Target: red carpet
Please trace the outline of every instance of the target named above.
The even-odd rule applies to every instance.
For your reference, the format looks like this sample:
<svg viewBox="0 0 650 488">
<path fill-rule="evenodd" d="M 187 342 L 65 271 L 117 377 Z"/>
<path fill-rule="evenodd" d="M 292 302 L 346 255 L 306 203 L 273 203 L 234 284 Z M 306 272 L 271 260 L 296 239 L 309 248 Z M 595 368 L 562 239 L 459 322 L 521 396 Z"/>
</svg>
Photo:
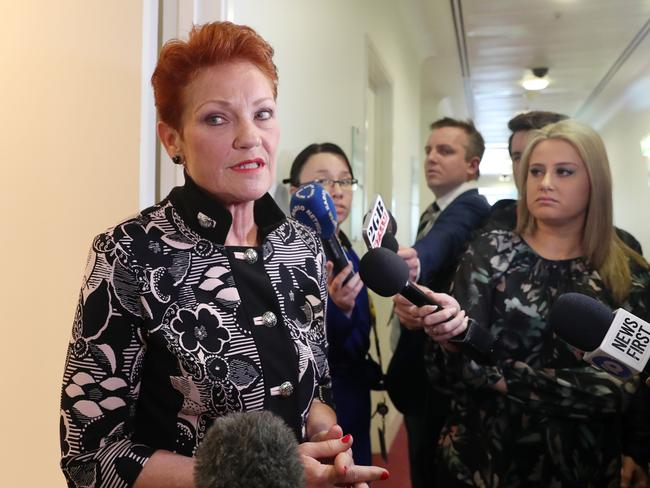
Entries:
<svg viewBox="0 0 650 488">
<path fill-rule="evenodd" d="M 373 454 L 373 465 L 377 466 L 384 467 L 390 472 L 390 478 L 385 481 L 379 481 L 372 484 L 373 488 L 411 488 L 408 455 L 408 447 L 406 431 L 404 425 L 402 424 L 389 449 L 388 456 L 388 463 L 384 461 L 379 454 Z"/>
</svg>

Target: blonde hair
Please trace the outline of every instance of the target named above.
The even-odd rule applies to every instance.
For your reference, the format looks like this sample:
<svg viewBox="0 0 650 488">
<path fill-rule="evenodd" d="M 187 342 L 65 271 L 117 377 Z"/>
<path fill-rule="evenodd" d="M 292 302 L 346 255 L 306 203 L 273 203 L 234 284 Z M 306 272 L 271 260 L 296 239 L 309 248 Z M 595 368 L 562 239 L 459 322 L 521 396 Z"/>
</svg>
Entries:
<svg viewBox="0 0 650 488">
<path fill-rule="evenodd" d="M 613 224 L 612 179 L 606 149 L 600 136 L 591 128 L 574 120 L 568 119 L 547 126 L 533 132 L 533 136 L 522 156 L 519 178 L 520 197 L 517 207 L 517 234 L 522 234 L 536 231 L 536 220 L 527 207 L 527 180 L 531 154 L 536 146 L 544 140 L 562 140 L 570 144 L 577 152 L 585 165 L 590 183 L 590 191 L 582 237 L 582 253 L 599 273 L 610 291 L 617 305 L 621 305 L 628 297 L 632 284 L 629 259 L 631 258 L 647 270 L 648 264 L 643 257 L 624 244 L 616 233 Z"/>
</svg>

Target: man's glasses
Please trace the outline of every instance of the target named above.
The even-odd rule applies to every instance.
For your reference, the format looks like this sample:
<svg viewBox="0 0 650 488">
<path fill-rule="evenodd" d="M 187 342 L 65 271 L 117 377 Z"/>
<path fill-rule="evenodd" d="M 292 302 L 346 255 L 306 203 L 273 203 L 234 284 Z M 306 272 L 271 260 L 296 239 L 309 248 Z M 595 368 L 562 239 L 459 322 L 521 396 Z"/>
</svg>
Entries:
<svg viewBox="0 0 650 488">
<path fill-rule="evenodd" d="M 354 178 L 335 179 L 323 178 L 321 179 L 316 179 L 312 181 L 321 185 L 326 188 L 333 188 L 337 184 L 344 190 L 356 190 L 358 186 L 358 180 Z"/>
</svg>

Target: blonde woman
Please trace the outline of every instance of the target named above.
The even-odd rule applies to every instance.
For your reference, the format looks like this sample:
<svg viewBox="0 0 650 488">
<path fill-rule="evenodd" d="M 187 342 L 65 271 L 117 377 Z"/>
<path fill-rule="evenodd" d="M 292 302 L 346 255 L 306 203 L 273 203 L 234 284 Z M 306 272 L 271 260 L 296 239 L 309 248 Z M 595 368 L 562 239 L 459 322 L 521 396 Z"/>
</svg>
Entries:
<svg viewBox="0 0 650 488">
<path fill-rule="evenodd" d="M 580 353 L 554 335 L 545 321 L 550 307 L 560 294 L 571 291 L 587 294 L 613 307 L 621 306 L 641 317 L 648 317 L 648 264 L 617 237 L 612 222 L 612 185 L 607 155 L 601 138 L 592 129 L 570 119 L 537 130 L 522 157 L 519 186 L 518 225 L 515 231 L 494 230 L 477 237 L 463 257 L 454 284 L 454 295 L 468 316 L 500 337 L 505 358 L 492 366 L 478 366 L 460 354 L 444 353 L 433 344 L 426 360 L 429 373 L 436 383 L 454 390 L 452 412 L 440 437 L 441 486 L 517 487 L 522 486 L 585 487 L 626 486 L 632 474 L 639 486 L 645 486 L 644 474 L 636 465 L 643 462 L 649 416 L 643 412 L 644 401 L 635 395 L 639 381 L 622 382 L 583 363 Z M 625 411 L 633 398 L 634 409 Z"/>
</svg>

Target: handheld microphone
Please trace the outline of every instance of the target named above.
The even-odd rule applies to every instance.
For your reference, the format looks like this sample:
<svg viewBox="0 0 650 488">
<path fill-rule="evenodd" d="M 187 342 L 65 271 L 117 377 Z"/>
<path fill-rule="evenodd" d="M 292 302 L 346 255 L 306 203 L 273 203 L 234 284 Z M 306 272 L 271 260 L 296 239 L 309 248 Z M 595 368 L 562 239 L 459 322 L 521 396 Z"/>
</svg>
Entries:
<svg viewBox="0 0 650 488">
<path fill-rule="evenodd" d="M 434 302 L 415 285 L 409 281 L 409 270 L 404 260 L 391 250 L 384 247 L 370 249 L 360 260 L 359 272 L 363 282 L 372 290 L 379 295 L 385 297 L 391 297 L 397 294 L 401 295 L 418 307 L 426 305 L 439 305 Z"/>
<path fill-rule="evenodd" d="M 196 488 L 246 488 L 250 487 L 283 488 L 305 487 L 304 470 L 298 452 L 298 444 L 292 431 L 281 419 L 268 411 L 234 412 L 224 417 L 217 418 L 196 450 L 194 474 Z"/>
<path fill-rule="evenodd" d="M 384 246 L 384 238 L 391 233 L 393 238 L 397 231 L 397 222 L 385 205 L 381 195 L 377 194 L 370 211 L 364 216 L 362 230 L 363 237 L 368 249 Z"/>
<path fill-rule="evenodd" d="M 418 287 L 408 280 L 409 270 L 403 259 L 389 249 L 380 247 L 369 250 L 362 258 L 359 267 L 359 272 L 363 282 L 372 290 L 381 296 L 390 297 L 399 294 L 418 307 L 426 305 L 434 305 L 441 309 L 440 305 L 436 303 Z M 467 329 L 461 334 L 448 340 L 454 344 L 460 346 L 465 354 L 479 364 L 493 364 L 502 356 L 498 340 L 486 329 L 478 325 L 470 319 Z"/>
<path fill-rule="evenodd" d="M 389 250 L 395 253 L 398 251 L 399 247 L 398 241 L 392 233 L 387 233 L 383 237 L 381 241 L 381 247 Z"/>
<path fill-rule="evenodd" d="M 321 238 L 327 259 L 333 262 L 333 271 L 335 276 L 348 265 L 349 261 L 336 235 L 337 219 L 335 205 L 331 196 L 320 184 L 312 182 L 299 187 L 291 197 L 290 206 L 290 214 L 298 221 L 314 230 Z M 354 275 L 352 271 L 345 280 L 343 285 Z"/>
<path fill-rule="evenodd" d="M 650 324 L 630 313 L 620 308 L 615 311 L 589 296 L 578 293 L 567 293 L 559 296 L 549 312 L 549 323 L 555 333 L 567 342 L 580 350 L 585 351 L 584 360 L 618 378 L 626 379 L 642 372 L 650 373 L 648 362 L 650 358 Z"/>
</svg>

